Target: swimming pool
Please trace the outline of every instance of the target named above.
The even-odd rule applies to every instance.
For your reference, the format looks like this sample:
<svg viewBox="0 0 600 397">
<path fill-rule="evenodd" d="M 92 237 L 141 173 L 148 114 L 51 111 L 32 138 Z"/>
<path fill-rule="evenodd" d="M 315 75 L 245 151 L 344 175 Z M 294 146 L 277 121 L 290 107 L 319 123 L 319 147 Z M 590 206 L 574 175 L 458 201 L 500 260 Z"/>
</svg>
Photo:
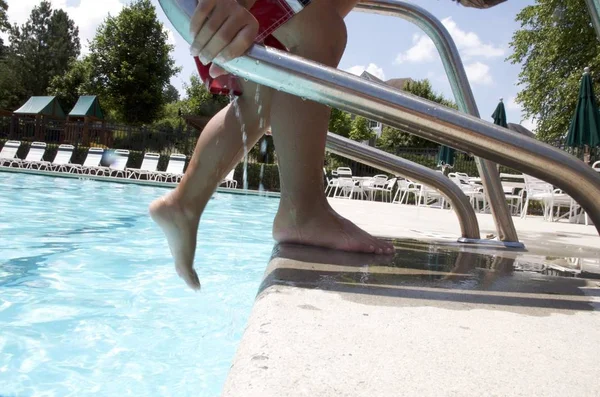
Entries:
<svg viewBox="0 0 600 397">
<path fill-rule="evenodd" d="M 194 293 L 176 276 L 165 239 L 147 215 L 147 205 L 166 191 L 160 188 L 0 172 L 0 396 L 219 396 L 273 246 L 270 230 L 278 203 L 276 199 L 216 193 L 207 208 L 201 223 L 196 263 L 202 283 L 202 292 Z"/>
</svg>

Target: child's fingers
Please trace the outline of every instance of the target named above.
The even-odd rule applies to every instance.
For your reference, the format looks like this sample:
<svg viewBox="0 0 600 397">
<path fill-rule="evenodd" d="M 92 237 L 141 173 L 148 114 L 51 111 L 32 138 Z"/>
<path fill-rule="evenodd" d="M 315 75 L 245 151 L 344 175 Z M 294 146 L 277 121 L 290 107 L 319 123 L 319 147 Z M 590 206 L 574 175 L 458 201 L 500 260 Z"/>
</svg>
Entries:
<svg viewBox="0 0 600 397">
<path fill-rule="evenodd" d="M 191 47 L 193 55 L 203 54 L 203 58 L 207 58 L 204 50 L 207 45 L 215 36 L 215 35 L 229 18 L 229 14 L 227 9 L 223 7 L 216 7 L 211 15 L 205 21 L 195 37 Z M 204 60 L 208 62 L 212 61 L 212 58 Z"/>
<path fill-rule="evenodd" d="M 201 54 L 206 60 L 211 61 L 220 53 L 232 42 L 239 32 L 243 29 L 245 25 L 240 23 L 236 18 L 230 17 L 223 23 L 218 32 L 214 35 L 212 37 L 202 50 Z"/>
<path fill-rule="evenodd" d="M 193 15 L 190 21 L 190 33 L 195 37 L 201 29 L 204 23 L 208 18 L 217 4 L 217 0 L 199 0 L 197 6 Z"/>
<path fill-rule="evenodd" d="M 258 32 L 258 25 L 248 24 L 243 27 L 229 44 L 222 50 L 218 54 L 220 59 L 224 62 L 226 62 L 236 58 L 244 54 L 253 44 Z"/>
</svg>

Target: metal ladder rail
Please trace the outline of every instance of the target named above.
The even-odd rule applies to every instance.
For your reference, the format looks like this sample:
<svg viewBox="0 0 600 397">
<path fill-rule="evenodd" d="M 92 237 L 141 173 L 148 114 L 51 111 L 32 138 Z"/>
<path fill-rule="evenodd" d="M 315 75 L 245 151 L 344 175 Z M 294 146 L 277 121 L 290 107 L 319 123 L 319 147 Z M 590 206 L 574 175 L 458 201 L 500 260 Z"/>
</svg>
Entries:
<svg viewBox="0 0 600 397">
<path fill-rule="evenodd" d="M 595 30 L 599 40 L 600 40 L 600 0 L 585 0 L 590 14 L 592 24 Z"/>
<path fill-rule="evenodd" d="M 482 241 L 488 244 L 498 243 L 492 240 L 481 240 L 480 230 L 475 212 L 468 198 L 459 187 L 442 174 L 421 165 L 379 150 L 366 154 L 360 154 L 363 145 L 328 132 L 327 143 L 327 151 L 358 161 L 388 172 L 406 177 L 433 188 L 438 191 L 449 201 L 457 216 L 461 230 L 461 237 L 459 241 L 466 242 L 477 242 Z M 191 38 L 187 29 L 189 25 L 189 16 L 195 8 L 195 0 L 159 0 L 161 6 L 179 33 L 190 43 Z M 499 243 L 504 246 L 522 247 L 522 244 L 507 244 Z"/>
<path fill-rule="evenodd" d="M 222 66 L 230 72 L 269 87 L 347 111 L 403 130 L 407 132 L 438 143 L 459 148 L 486 159 L 503 164 L 554 184 L 566 192 L 583 206 L 600 233 L 600 176 L 593 169 L 572 155 L 534 139 L 513 132 L 480 119 L 391 88 L 386 85 L 374 83 L 342 71 L 315 63 L 282 51 L 255 45 L 247 54 Z M 377 150 L 364 145 L 360 150 L 365 156 Z"/>
<path fill-rule="evenodd" d="M 451 36 L 443 24 L 432 14 L 421 7 L 404 1 L 390 0 L 361 0 L 354 10 L 365 12 L 402 18 L 420 27 L 434 42 L 442 61 L 459 109 L 464 112 L 474 116 L 481 117 L 458 50 Z M 490 161 L 476 157 L 476 162 L 495 223 L 499 240 L 510 242 L 519 242 L 518 235 L 509 211 L 496 164 Z"/>
<path fill-rule="evenodd" d="M 458 186 L 448 178 L 442 174 L 424 166 L 409 161 L 400 157 L 392 155 L 386 152 L 363 145 L 351 140 L 329 132 L 327 138 L 326 146 L 328 151 L 391 173 L 397 175 L 401 175 L 434 188 L 442 194 L 450 203 L 457 216 L 461 230 L 461 238 L 457 241 L 465 243 L 498 244 L 495 240 L 481 240 L 477 217 L 469 200 Z M 500 242 L 503 247 L 522 248 L 523 244 L 517 243 Z M 372 149 L 365 152 L 364 148 Z"/>
</svg>

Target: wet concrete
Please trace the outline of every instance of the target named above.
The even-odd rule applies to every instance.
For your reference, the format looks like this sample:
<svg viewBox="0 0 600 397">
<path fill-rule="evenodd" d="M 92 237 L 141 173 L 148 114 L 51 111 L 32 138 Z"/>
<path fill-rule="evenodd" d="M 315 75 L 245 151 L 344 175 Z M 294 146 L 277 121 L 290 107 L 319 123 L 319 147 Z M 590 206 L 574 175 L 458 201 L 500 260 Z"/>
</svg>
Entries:
<svg viewBox="0 0 600 397">
<path fill-rule="evenodd" d="M 488 251 L 462 247 L 447 241 L 436 243 L 413 240 L 395 241 L 399 251 L 391 258 L 288 245 L 276 246 L 265 274 L 249 324 L 237 354 L 223 396 L 340 396 L 452 395 L 469 396 L 492 395 L 600 396 L 598 358 L 600 353 L 600 280 L 584 278 L 585 273 L 569 272 L 570 278 L 545 275 L 559 258 L 549 257 L 531 249 L 518 252 L 504 250 Z M 593 263 L 599 259 L 593 249 L 580 259 Z M 564 262 L 574 268 L 578 265 L 564 257 Z"/>
</svg>

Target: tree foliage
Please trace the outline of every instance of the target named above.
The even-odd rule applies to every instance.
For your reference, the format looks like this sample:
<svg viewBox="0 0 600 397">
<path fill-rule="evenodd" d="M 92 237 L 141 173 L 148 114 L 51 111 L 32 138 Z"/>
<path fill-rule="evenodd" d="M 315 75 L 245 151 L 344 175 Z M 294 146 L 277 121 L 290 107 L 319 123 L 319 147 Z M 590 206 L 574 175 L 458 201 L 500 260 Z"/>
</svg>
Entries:
<svg viewBox="0 0 600 397">
<path fill-rule="evenodd" d="M 187 99 L 186 113 L 190 113 L 195 115 L 208 116 L 213 116 L 222 109 L 230 102 L 227 96 L 214 95 L 209 92 L 198 76 L 192 74 L 189 84 L 185 84 L 185 88 Z"/>
<path fill-rule="evenodd" d="M 78 56 L 80 52 L 80 43 L 78 35 L 78 29 L 73 22 L 63 10 L 52 10 L 50 2 L 43 1 L 33 9 L 27 22 L 20 27 L 12 27 L 10 35 L 10 49 L 6 61 L 8 67 L 14 70 L 21 91 L 12 93 L 22 101 L 33 95 L 46 95 L 51 80 L 56 76 L 66 73 L 70 65 Z"/>
<path fill-rule="evenodd" d="M 438 144 L 389 126 L 384 126 L 381 135 L 377 141 L 376 146 L 381 149 L 391 153 L 394 153 L 398 147 L 437 147 Z M 447 107 L 453 108 L 457 108 L 456 104 L 446 98 L 442 95 L 434 91 L 429 80 L 426 79 L 417 81 L 407 81 L 404 87 L 405 91 L 420 97 L 440 104 Z"/>
<path fill-rule="evenodd" d="M 163 95 L 165 99 L 165 102 L 168 104 L 176 102 L 180 100 L 180 95 L 178 90 L 171 84 L 167 84 L 163 91 Z"/>
<path fill-rule="evenodd" d="M 348 138 L 352 127 L 352 120 L 350 114 L 346 112 L 333 108 L 332 107 L 328 130 L 338 135 Z"/>
<path fill-rule="evenodd" d="M 352 122 L 350 131 L 349 136 L 350 139 L 360 142 L 367 141 L 373 138 L 374 134 L 372 130 L 369 125 L 369 121 L 365 118 L 361 116 L 356 116 Z"/>
<path fill-rule="evenodd" d="M 583 70 L 587 65 L 600 74 L 600 52 L 597 39 L 584 0 L 537 0 L 534 5 L 525 7 L 517 16 L 517 20 L 522 26 L 515 32 L 511 44 L 514 53 L 508 58 L 513 64 L 523 64 L 518 83 L 523 87 L 517 96 L 517 102 L 522 105 L 527 117 L 536 117 L 538 121 L 537 136 L 544 140 L 552 140 L 565 135 L 577 101 L 579 84 Z M 596 94 L 600 93 L 600 85 L 596 79 L 594 86 Z"/>
<path fill-rule="evenodd" d="M 98 30 L 90 45 L 93 83 L 107 107 L 113 110 L 115 117 L 121 121 L 132 123 L 151 123 L 160 117 L 167 100 L 164 92 L 170 80 L 179 70 L 170 54 L 173 48 L 168 42 L 167 32 L 157 17 L 156 11 L 150 0 L 137 0 L 124 8 L 117 17 L 108 16 Z"/>
<path fill-rule="evenodd" d="M 48 90 L 49 94 L 57 97 L 62 106 L 66 109 L 71 109 L 75 104 L 80 96 L 85 95 L 94 95 L 94 89 L 91 83 L 92 66 L 89 58 L 87 57 L 80 60 L 75 60 L 71 65 L 69 70 L 64 75 L 55 76 L 51 82 Z"/>
<path fill-rule="evenodd" d="M 6 1 L 7 0 L 0 0 L 0 33 L 5 32 L 6 32 L 10 29 L 10 25 L 8 21 L 7 15 L 8 5 Z M 0 58 L 2 57 L 5 51 L 4 46 L 3 40 L 0 36 Z"/>
</svg>

